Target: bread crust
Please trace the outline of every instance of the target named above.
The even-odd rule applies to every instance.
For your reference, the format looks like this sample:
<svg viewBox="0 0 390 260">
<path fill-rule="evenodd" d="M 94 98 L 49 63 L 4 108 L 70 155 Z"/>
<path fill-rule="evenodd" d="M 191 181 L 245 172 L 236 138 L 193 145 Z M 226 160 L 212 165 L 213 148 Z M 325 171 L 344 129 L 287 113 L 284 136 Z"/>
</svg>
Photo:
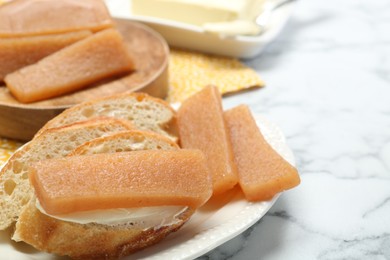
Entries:
<svg viewBox="0 0 390 260">
<path fill-rule="evenodd" d="M 35 136 L 37 136 L 47 129 L 56 127 L 99 116 L 111 116 L 117 118 L 125 119 L 133 123 L 135 127 L 141 130 L 150 130 L 169 137 L 176 142 L 178 133 L 176 119 L 176 111 L 171 107 L 169 103 L 161 99 L 153 97 L 145 93 L 139 92 L 126 92 L 81 103 L 67 109 L 46 123 L 38 132 Z M 142 117 L 137 117 L 136 113 L 140 113 Z M 115 111 L 114 115 L 110 112 Z M 153 124 L 149 124 L 152 120 Z"/>
<path fill-rule="evenodd" d="M 166 150 L 179 149 L 178 144 L 167 137 L 150 131 L 128 130 L 93 139 L 84 143 L 68 154 L 68 156 L 83 155 L 89 154 L 106 153 L 110 153 L 127 151 L 146 150 L 159 150 L 157 149 Z"/>
<path fill-rule="evenodd" d="M 24 208 L 15 227 L 15 232 L 12 239 L 16 241 L 23 241 L 31 245 L 37 249 L 62 256 L 68 256 L 74 259 L 115 259 L 126 256 L 134 252 L 157 243 L 171 233 L 177 231 L 193 214 L 194 210 L 189 208 L 182 213 L 176 218 L 180 221 L 172 225 L 143 230 L 139 228 L 135 228 L 130 225 L 109 226 L 98 224 L 89 224 L 85 225 L 56 219 L 41 213 L 35 206 L 35 197 Z"/>
</svg>

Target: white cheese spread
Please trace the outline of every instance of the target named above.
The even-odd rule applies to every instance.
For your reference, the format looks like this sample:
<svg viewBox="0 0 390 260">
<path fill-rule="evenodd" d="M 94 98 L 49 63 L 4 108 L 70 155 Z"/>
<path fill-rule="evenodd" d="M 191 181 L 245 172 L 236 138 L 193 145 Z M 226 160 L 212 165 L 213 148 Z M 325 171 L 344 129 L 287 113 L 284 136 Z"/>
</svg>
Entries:
<svg viewBox="0 0 390 260">
<path fill-rule="evenodd" d="M 51 215 L 46 212 L 40 204 L 38 199 L 36 199 L 36 207 L 40 212 L 53 218 L 69 222 L 84 224 L 94 223 L 113 226 L 120 225 L 129 225 L 143 229 L 154 228 L 175 224 L 179 222 L 177 217 L 187 209 L 187 207 L 179 206 L 162 206 L 154 207 L 132 208 L 122 208 L 116 209 L 98 210 L 79 212 L 63 215 Z"/>
</svg>

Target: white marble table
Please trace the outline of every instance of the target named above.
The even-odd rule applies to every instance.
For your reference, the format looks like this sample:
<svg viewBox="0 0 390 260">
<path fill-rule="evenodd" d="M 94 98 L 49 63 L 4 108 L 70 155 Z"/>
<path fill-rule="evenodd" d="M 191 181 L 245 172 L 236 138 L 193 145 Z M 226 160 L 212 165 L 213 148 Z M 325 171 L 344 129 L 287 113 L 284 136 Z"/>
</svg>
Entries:
<svg viewBox="0 0 390 260">
<path fill-rule="evenodd" d="M 250 105 L 252 110 L 267 117 L 279 125 L 285 134 L 288 144 L 294 153 L 302 181 L 299 187 L 284 193 L 268 213 L 255 225 L 241 235 L 198 259 L 301 259 L 390 259 L 390 0 L 359 1 L 355 0 L 300 0 L 288 25 L 279 37 L 259 57 L 245 62 L 257 71 L 267 83 L 266 88 L 226 98 L 225 105 L 230 106 L 244 102 Z"/>
</svg>

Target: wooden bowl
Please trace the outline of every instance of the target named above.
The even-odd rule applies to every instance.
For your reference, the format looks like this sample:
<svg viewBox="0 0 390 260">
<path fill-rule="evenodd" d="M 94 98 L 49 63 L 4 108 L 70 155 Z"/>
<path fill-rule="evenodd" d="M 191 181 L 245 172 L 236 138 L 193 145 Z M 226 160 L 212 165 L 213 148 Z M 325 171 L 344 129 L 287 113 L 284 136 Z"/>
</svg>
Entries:
<svg viewBox="0 0 390 260">
<path fill-rule="evenodd" d="M 142 91 L 156 97 L 165 98 L 168 91 L 168 70 L 169 48 L 165 40 L 157 33 L 148 27 L 139 23 L 124 19 L 115 19 L 118 29 L 123 36 L 136 67 L 136 71 L 118 78 L 113 78 L 97 83 L 85 89 L 73 93 L 50 99 L 33 103 L 25 104 L 19 102 L 13 97 L 5 86 L 0 86 L 0 136 L 25 141 L 30 140 L 34 135 L 46 122 L 54 117 L 65 109 L 81 102 L 101 97 L 126 92 Z"/>
</svg>

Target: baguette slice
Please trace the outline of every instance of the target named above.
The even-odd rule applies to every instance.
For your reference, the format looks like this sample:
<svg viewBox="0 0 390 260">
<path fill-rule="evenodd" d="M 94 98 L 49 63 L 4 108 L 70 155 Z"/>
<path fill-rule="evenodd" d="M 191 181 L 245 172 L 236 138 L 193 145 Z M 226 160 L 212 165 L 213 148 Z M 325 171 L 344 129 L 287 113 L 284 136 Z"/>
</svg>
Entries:
<svg viewBox="0 0 390 260">
<path fill-rule="evenodd" d="M 135 227 L 129 224 L 110 226 L 92 223 L 88 224 L 81 224 L 59 220 L 48 216 L 40 212 L 35 205 L 35 199 L 32 199 L 23 210 L 16 225 L 16 229 L 12 239 L 16 241 L 25 241 L 40 250 L 61 255 L 67 255 L 74 259 L 116 259 L 127 255 L 146 247 L 157 243 L 170 234 L 178 230 L 193 214 L 194 210 L 189 208 L 176 217 L 176 223 L 169 225 L 153 228 L 146 229 Z"/>
<path fill-rule="evenodd" d="M 15 227 L 15 232 L 12 239 L 25 242 L 40 250 L 68 256 L 78 259 L 112 259 L 122 257 L 146 247 L 157 243 L 167 236 L 171 233 L 176 231 L 184 224 L 188 221 L 194 212 L 194 209 L 188 208 L 176 216 L 176 220 L 173 224 L 157 227 L 145 229 L 140 225 L 125 224 L 113 226 L 102 225 L 93 223 L 89 224 L 82 224 L 60 220 L 42 213 L 36 207 L 36 199 L 34 196 L 30 202 L 23 209 Z M 168 150 L 179 149 L 178 145 L 167 138 L 157 134 L 144 131 L 134 131 L 132 130 L 94 139 L 84 144 L 68 155 L 82 155 L 104 153 L 114 153 L 118 151 L 124 151 L 158 149 Z"/>
<path fill-rule="evenodd" d="M 56 127 L 100 116 L 106 116 L 125 119 L 131 122 L 138 130 L 149 130 L 166 136 L 176 141 L 177 140 L 176 127 L 176 113 L 170 105 L 166 102 L 164 100 L 152 97 L 144 93 L 125 93 L 86 102 L 76 105 L 66 110 L 45 124 L 39 132 L 35 135 L 37 136 L 42 133 L 45 129 Z"/>
<path fill-rule="evenodd" d="M 105 135 L 121 131 L 125 131 L 134 128 L 129 122 L 122 120 L 111 118 L 94 118 L 96 119 L 81 122 L 54 129 L 49 129 L 14 153 L 1 170 L 0 175 L 0 230 L 6 229 L 17 219 L 23 206 L 27 203 L 32 196 L 33 192 L 28 179 L 28 165 L 32 162 L 44 159 L 63 157 L 82 144 L 92 139 Z"/>
</svg>

